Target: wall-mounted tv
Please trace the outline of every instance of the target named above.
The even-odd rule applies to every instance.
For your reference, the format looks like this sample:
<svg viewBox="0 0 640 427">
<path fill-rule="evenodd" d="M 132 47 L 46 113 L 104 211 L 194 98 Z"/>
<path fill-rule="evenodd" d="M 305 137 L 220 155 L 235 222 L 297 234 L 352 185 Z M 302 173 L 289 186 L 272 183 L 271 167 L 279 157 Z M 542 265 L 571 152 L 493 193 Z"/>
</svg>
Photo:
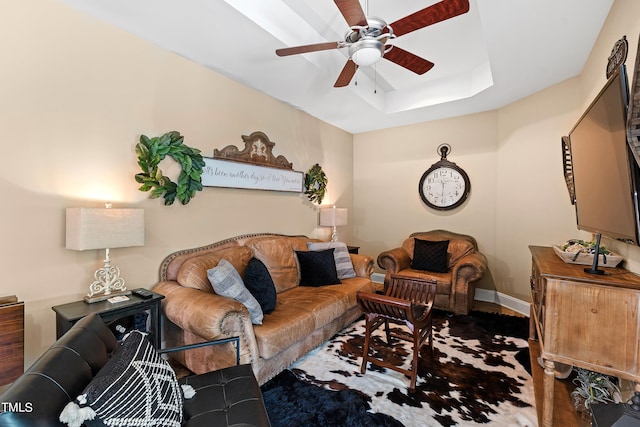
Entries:
<svg viewBox="0 0 640 427">
<path fill-rule="evenodd" d="M 638 167 L 627 143 L 626 116 L 629 96 L 626 70 L 623 64 L 608 80 L 605 85 L 569 133 L 571 161 L 575 194 L 575 206 L 578 229 L 600 234 L 635 245 L 639 243 L 639 218 L 637 185 L 640 181 Z"/>
</svg>

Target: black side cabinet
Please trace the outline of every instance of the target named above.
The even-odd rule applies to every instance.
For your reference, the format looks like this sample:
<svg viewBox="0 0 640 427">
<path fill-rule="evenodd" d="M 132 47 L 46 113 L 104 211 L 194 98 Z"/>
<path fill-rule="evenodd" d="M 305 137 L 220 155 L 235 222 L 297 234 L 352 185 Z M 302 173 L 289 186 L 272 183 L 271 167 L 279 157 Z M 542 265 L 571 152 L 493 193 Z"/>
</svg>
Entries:
<svg viewBox="0 0 640 427">
<path fill-rule="evenodd" d="M 112 303 L 106 300 L 89 304 L 82 300 L 52 307 L 56 315 L 56 338 L 60 338 L 77 321 L 90 314 L 97 314 L 110 326 L 120 323 L 126 329 L 134 329 L 136 320 L 144 319 L 145 323 L 147 312 L 149 317 L 148 327 L 149 339 L 155 348 L 159 350 L 161 343 L 162 320 L 161 315 L 161 301 L 165 296 L 151 291 L 152 295 L 148 300 L 134 294 L 128 295 L 128 301 Z"/>
</svg>

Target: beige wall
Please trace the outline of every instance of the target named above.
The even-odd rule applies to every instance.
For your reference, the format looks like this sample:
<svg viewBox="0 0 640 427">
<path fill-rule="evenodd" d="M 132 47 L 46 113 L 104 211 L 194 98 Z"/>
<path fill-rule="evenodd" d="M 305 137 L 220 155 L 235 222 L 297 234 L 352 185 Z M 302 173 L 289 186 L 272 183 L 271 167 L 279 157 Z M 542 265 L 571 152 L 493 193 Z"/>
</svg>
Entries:
<svg viewBox="0 0 640 427">
<path fill-rule="evenodd" d="M 478 239 L 480 248 L 489 259 L 489 273 L 479 285 L 524 300 L 529 300 L 530 255 L 528 245 L 553 245 L 574 237 L 591 238 L 589 234 L 577 231 L 573 207 L 570 203 L 562 172 L 560 137 L 567 134 L 582 112 L 604 84 L 607 58 L 615 42 L 626 34 L 630 45 L 628 72 L 632 73 L 640 28 L 640 3 L 630 0 L 617 0 L 581 76 L 566 81 L 496 111 L 355 135 L 354 140 L 354 202 L 359 222 L 354 228 L 354 237 L 366 253 L 377 254 L 382 250 L 398 246 L 410 232 L 441 228 L 471 234 Z M 472 192 L 467 203 L 455 210 L 444 213 L 431 210 L 422 203 L 417 190 L 418 181 L 426 169 L 437 160 L 436 147 L 445 141 L 453 147 L 449 158 L 467 171 L 471 180 Z M 608 245 L 627 257 L 627 265 L 634 271 L 640 271 L 640 249 L 608 240 Z"/>
<path fill-rule="evenodd" d="M 113 263 L 120 267 L 129 287 L 150 287 L 156 282 L 158 267 L 164 256 L 175 250 L 206 244 L 239 234 L 266 231 L 327 237 L 327 230 L 317 228 L 317 209 L 300 194 L 214 188 L 205 188 L 187 205 L 164 206 L 161 199 L 149 200 L 147 193 L 139 192 L 133 177 L 138 171 L 134 149 L 140 135 L 157 136 L 174 129 L 185 135 L 185 142 L 211 157 L 213 150 L 231 144 L 242 146 L 241 135 L 263 130 L 276 143 L 275 154 L 283 154 L 299 171 L 305 171 L 318 161 L 329 176 L 328 202 L 352 209 L 352 136 L 260 93 L 51 0 L 0 1 L 0 14 L 4 19 L 0 29 L 2 68 L 0 75 L 0 125 L 4 155 L 0 178 L 0 190 L 6 202 L 0 232 L 2 238 L 0 295 L 15 294 L 26 303 L 26 340 L 27 366 L 55 339 L 55 318 L 50 306 L 77 300 L 85 294 L 94 270 L 102 264 L 103 251 L 76 252 L 64 249 L 64 208 L 72 206 L 98 206 L 110 199 L 116 207 L 140 207 L 146 211 L 146 244 L 142 248 L 112 249 Z M 348 240 L 350 228 L 340 228 L 341 235 Z"/>
<path fill-rule="evenodd" d="M 614 42 L 626 33 L 630 41 L 629 71 L 632 71 L 640 28 L 640 3 L 633 0 L 617 0 L 582 75 L 496 111 L 375 132 L 351 135 L 259 93 L 51 0 L 1 1 L 2 17 L 0 54 L 4 65 L 0 78 L 0 126 L 5 157 L 0 174 L 0 188 L 7 202 L 1 228 L 0 265 L 4 273 L 0 295 L 16 294 L 26 302 L 27 365 L 55 338 L 53 306 L 80 298 L 104 255 L 98 251 L 76 252 L 64 249 L 64 208 L 71 206 L 98 206 L 110 199 L 116 206 L 145 208 L 147 237 L 145 247 L 112 250 L 112 256 L 132 287 L 151 287 L 157 279 L 157 267 L 164 256 L 175 250 L 204 244 L 239 234 L 267 231 L 327 237 L 327 230 L 317 228 L 317 209 L 297 194 L 213 188 L 202 190 L 190 204 L 167 207 L 139 192 L 132 176 L 138 171 L 134 149 L 140 134 L 155 136 L 170 130 L 181 131 L 187 144 L 201 149 L 205 155 L 228 144 L 241 145 L 241 136 L 260 129 L 276 142 L 276 153 L 285 155 L 297 170 L 305 171 L 318 161 L 329 175 L 329 192 L 326 202 L 349 208 L 349 226 L 339 230 L 342 239 L 361 246 L 361 252 L 375 256 L 382 250 L 398 245 L 412 231 L 444 228 L 474 235 L 489 260 L 490 270 L 479 286 L 527 300 L 528 295 L 530 260 L 527 244 L 549 245 L 580 235 L 562 178 L 560 136 L 566 134 L 604 82 L 605 61 Z M 473 191 L 466 205 L 452 212 L 434 212 L 423 205 L 416 191 L 421 174 L 438 159 L 435 148 L 444 141 L 454 148 L 449 158 L 469 172 Z M 627 258 L 632 271 L 640 271 L 640 251 L 627 245 L 611 244 Z"/>
<path fill-rule="evenodd" d="M 364 252 L 375 256 L 383 250 L 399 246 L 411 232 L 435 229 L 447 229 L 476 236 L 482 250 L 491 259 L 496 252 L 494 226 L 496 219 L 496 195 L 498 132 L 498 116 L 496 112 L 478 114 L 379 131 L 358 134 L 354 136 L 354 202 L 358 219 L 353 228 L 354 238 Z M 453 149 L 448 158 L 464 169 L 470 177 L 472 194 L 462 208 L 444 212 L 432 210 L 423 204 L 418 192 L 418 184 L 421 177 L 431 164 L 439 160 L 436 148 L 442 143 L 449 143 Z M 489 274 L 483 281 L 490 288 L 492 280 Z"/>
</svg>

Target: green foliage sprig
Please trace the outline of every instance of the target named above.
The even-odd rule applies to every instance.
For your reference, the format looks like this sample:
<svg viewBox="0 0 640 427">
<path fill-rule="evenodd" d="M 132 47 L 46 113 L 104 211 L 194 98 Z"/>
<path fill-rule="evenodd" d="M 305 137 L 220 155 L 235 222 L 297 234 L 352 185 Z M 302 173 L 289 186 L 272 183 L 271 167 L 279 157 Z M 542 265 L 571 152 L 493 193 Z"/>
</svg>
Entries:
<svg viewBox="0 0 640 427">
<path fill-rule="evenodd" d="M 612 377 L 582 368 L 573 368 L 578 373 L 573 382 L 577 387 L 571 393 L 574 399 L 579 398 L 582 400 L 586 410 L 590 410 L 592 403 L 602 403 L 613 402 L 615 393 L 620 393 L 620 389 L 614 382 Z"/>
<path fill-rule="evenodd" d="M 596 246 L 596 241 L 588 241 L 576 239 L 572 239 L 564 243 L 561 249 L 566 252 L 573 247 L 572 252 L 582 252 L 590 254 L 595 254 Z M 604 245 L 600 245 L 599 250 L 600 254 L 608 255 L 611 253 Z"/>
<path fill-rule="evenodd" d="M 151 191 L 150 198 L 157 198 L 163 196 L 165 205 L 172 205 L 176 198 L 184 205 L 188 203 L 195 196 L 196 192 L 202 190 L 201 177 L 204 165 L 204 161 L 198 149 L 189 147 L 183 144 L 183 138 L 178 131 L 171 131 L 159 137 L 150 138 L 141 134 L 140 141 L 135 148 L 138 159 L 138 164 L 143 172 L 135 175 L 136 182 L 142 184 L 138 189 L 143 192 Z M 181 165 L 181 172 L 176 183 L 163 174 L 158 164 L 168 155 Z"/>
<path fill-rule="evenodd" d="M 326 192 L 326 188 L 328 181 L 327 177 L 320 165 L 316 163 L 309 170 L 305 175 L 304 183 L 305 187 L 305 193 L 311 202 L 315 202 L 321 204 Z"/>
</svg>

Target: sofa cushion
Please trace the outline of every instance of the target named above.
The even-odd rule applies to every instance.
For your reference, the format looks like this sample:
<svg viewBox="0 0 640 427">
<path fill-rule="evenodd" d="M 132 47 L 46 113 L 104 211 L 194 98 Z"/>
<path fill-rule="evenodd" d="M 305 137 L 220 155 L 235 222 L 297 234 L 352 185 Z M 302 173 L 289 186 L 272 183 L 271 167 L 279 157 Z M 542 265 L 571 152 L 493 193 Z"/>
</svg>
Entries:
<svg viewBox="0 0 640 427">
<path fill-rule="evenodd" d="M 219 264 L 219 260 L 223 258 L 230 262 L 238 272 L 243 272 L 252 256 L 251 249 L 239 246 L 226 249 L 216 252 L 212 252 L 190 258 L 184 261 L 177 273 L 177 281 L 183 286 L 211 292 L 211 285 L 208 279 L 207 271 Z"/>
<path fill-rule="evenodd" d="M 223 258 L 220 261 L 217 266 L 212 268 L 207 271 L 208 278 L 216 294 L 234 299 L 242 303 L 248 310 L 253 324 L 262 324 L 263 317 L 263 313 L 258 302 L 244 285 L 242 278 L 230 262 Z"/>
<path fill-rule="evenodd" d="M 154 426 L 180 426 L 182 419 L 182 394 L 173 370 L 166 361 L 162 359 L 142 333 L 138 331 L 132 331 L 125 339 L 114 355 L 87 386 L 81 395 L 67 405 L 60 416 L 60 421 L 70 426 L 80 426 L 83 422 L 88 426 L 121 425 Z"/>
<path fill-rule="evenodd" d="M 335 249 L 331 248 L 326 250 L 318 251 L 296 251 L 300 270 L 300 286 L 307 286 L 316 287 L 337 284 L 341 283 L 337 275 L 335 260 L 333 253 Z"/>
<path fill-rule="evenodd" d="M 440 273 L 444 273 L 448 271 L 448 265 L 447 260 L 449 241 L 434 241 L 415 239 L 414 250 L 414 256 L 411 263 L 411 268 L 414 269 Z"/>
<path fill-rule="evenodd" d="M 315 329 L 315 319 L 312 313 L 307 310 L 302 310 L 296 305 L 296 301 L 291 301 L 284 296 L 292 292 L 297 292 L 299 289 L 310 290 L 310 288 L 304 288 L 296 287 L 278 294 L 278 299 L 276 309 L 265 320 L 262 325 L 258 325 L 254 326 L 254 333 L 259 352 L 260 357 L 264 359 L 269 359 L 298 342 L 303 341 L 313 333 Z"/>
<path fill-rule="evenodd" d="M 275 286 L 267 268 L 261 261 L 256 258 L 252 258 L 249 262 L 245 270 L 244 284 L 261 306 L 263 313 L 268 314 L 275 310 L 277 296 Z"/>
<path fill-rule="evenodd" d="M 299 277 L 296 258 L 294 250 L 306 250 L 306 242 L 310 239 L 303 237 L 275 236 L 268 236 L 253 238 L 246 241 L 245 246 L 250 248 L 254 256 L 264 263 L 270 274 L 278 293 L 296 286 L 299 284 Z"/>
<path fill-rule="evenodd" d="M 343 279 L 357 277 L 346 244 L 342 242 L 308 242 L 307 246 L 310 251 L 326 250 L 327 249 L 334 248 L 334 256 L 338 278 Z"/>
</svg>

